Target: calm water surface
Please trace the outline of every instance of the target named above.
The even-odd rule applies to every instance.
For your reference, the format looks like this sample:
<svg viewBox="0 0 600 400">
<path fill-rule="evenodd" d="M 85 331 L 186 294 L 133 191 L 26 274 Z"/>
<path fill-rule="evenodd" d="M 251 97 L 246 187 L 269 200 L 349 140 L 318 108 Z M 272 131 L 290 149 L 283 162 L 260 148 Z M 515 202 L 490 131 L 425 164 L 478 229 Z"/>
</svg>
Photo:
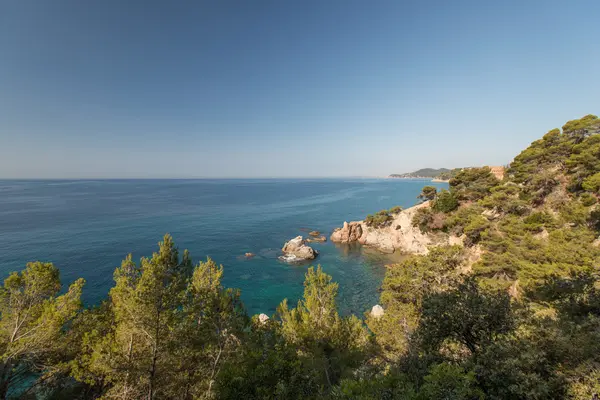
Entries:
<svg viewBox="0 0 600 400">
<path fill-rule="evenodd" d="M 134 259 L 151 254 L 164 233 L 171 233 L 180 249 L 188 248 L 195 262 L 208 256 L 225 267 L 224 285 L 241 289 L 244 302 L 250 313 L 272 313 L 283 298 L 288 298 L 293 305 L 303 292 L 303 279 L 307 266 L 288 265 L 278 260 L 279 251 L 285 241 L 298 235 L 307 235 L 308 230 L 319 230 L 327 236 L 345 220 L 358 220 L 370 213 L 397 205 L 405 207 L 413 205 L 420 190 L 428 181 L 408 180 L 322 179 L 318 180 L 116 180 L 64 181 L 0 181 L 0 275 L 3 279 L 11 271 L 22 269 L 27 262 L 34 260 L 50 261 L 60 268 L 62 282 L 67 284 L 79 277 L 85 278 L 84 301 L 90 305 L 104 298 L 113 284 L 112 273 L 128 253 L 133 253 Z M 328 242 L 312 245 L 321 252 L 317 260 L 340 286 L 339 306 L 343 313 L 353 312 L 360 315 L 378 301 L 378 290 L 385 272 L 383 265 L 389 260 L 373 252 L 363 252 L 359 247 L 337 246 Z M 242 257 L 247 251 L 258 255 L 252 259 Z"/>
</svg>

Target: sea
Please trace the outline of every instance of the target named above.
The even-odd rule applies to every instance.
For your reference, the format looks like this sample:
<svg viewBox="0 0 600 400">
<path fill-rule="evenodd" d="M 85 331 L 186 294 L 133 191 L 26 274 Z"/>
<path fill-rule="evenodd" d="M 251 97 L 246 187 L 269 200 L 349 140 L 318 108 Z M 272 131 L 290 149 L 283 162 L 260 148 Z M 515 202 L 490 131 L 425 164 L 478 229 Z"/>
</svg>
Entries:
<svg viewBox="0 0 600 400">
<path fill-rule="evenodd" d="M 204 179 L 197 180 L 0 180 L 0 276 L 3 280 L 13 271 L 19 271 L 30 261 L 53 262 L 59 269 L 64 287 L 82 276 L 86 281 L 83 296 L 85 305 L 97 304 L 106 297 L 113 284 L 113 271 L 130 252 L 135 259 L 152 254 L 165 233 L 171 234 L 180 250 L 188 249 L 195 262 L 211 258 L 224 266 L 223 286 L 241 289 L 243 303 L 250 314 L 263 313 L 271 315 L 284 298 L 293 306 L 302 295 L 304 276 L 309 266 L 319 264 L 339 285 L 338 306 L 342 314 L 353 313 L 360 316 L 378 302 L 380 288 L 385 272 L 385 265 L 395 261 L 398 255 L 387 255 L 356 245 L 341 245 L 328 242 L 311 244 L 320 254 L 311 264 L 288 264 L 279 260 L 280 250 L 288 239 L 316 230 L 327 236 L 345 221 L 360 220 L 368 214 L 397 205 L 408 207 L 414 205 L 422 187 L 427 184 L 445 188 L 446 183 L 432 183 L 426 180 L 380 179 Z M 255 253 L 255 258 L 244 257 L 247 252 Z"/>
</svg>

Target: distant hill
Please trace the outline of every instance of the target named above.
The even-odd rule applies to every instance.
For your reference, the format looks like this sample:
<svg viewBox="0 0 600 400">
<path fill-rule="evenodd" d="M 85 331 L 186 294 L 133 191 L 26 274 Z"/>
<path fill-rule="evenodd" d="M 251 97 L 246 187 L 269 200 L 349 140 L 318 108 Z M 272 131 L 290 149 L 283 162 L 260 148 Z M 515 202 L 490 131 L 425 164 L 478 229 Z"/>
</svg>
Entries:
<svg viewBox="0 0 600 400">
<path fill-rule="evenodd" d="M 442 175 L 446 175 L 451 173 L 452 171 L 451 169 L 443 168 L 436 169 L 434 168 L 424 168 L 413 172 L 400 174 L 392 174 L 388 176 L 391 178 L 437 178 Z"/>
</svg>

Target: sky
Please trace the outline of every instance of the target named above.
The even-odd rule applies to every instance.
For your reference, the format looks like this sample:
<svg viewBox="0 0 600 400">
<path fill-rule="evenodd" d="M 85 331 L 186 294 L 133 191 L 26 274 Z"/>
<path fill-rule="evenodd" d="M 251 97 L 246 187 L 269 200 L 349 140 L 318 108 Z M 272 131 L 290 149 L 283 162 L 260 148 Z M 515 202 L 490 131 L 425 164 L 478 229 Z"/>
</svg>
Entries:
<svg viewBox="0 0 600 400">
<path fill-rule="evenodd" d="M 381 177 L 425 167 L 453 167 L 507 164 L 519 152 L 550 129 L 561 126 L 568 120 L 600 112 L 600 0 L 450 1 L 353 0 L 301 1 L 276 0 L 160 1 L 0 0 L 0 178 L 83 178 Z"/>
</svg>

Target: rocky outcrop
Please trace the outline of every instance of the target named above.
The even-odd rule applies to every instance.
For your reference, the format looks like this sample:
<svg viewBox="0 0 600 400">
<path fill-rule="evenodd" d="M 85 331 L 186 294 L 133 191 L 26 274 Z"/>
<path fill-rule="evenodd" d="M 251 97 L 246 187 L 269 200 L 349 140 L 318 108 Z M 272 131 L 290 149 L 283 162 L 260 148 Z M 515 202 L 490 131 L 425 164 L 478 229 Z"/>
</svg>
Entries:
<svg viewBox="0 0 600 400">
<path fill-rule="evenodd" d="M 363 231 L 363 222 L 353 222 L 349 223 L 345 221 L 342 228 L 336 228 L 332 234 L 330 238 L 331 241 L 341 243 L 350 243 L 358 240 L 362 237 Z"/>
<path fill-rule="evenodd" d="M 380 228 L 368 227 L 364 221 L 345 222 L 342 228 L 335 229 L 331 236 L 331 241 L 341 243 L 348 243 L 357 242 L 364 245 L 373 247 L 385 253 L 392 253 L 396 251 L 415 254 L 425 254 L 429 251 L 429 247 L 434 245 L 449 244 L 453 242 L 462 242 L 458 239 L 446 234 L 423 234 L 418 227 L 414 227 L 412 224 L 413 217 L 419 208 L 429 207 L 428 201 L 402 211 L 394 215 L 391 223 L 384 227 Z"/>
<path fill-rule="evenodd" d="M 300 261 L 311 260 L 315 258 L 318 254 L 318 252 L 305 244 L 302 236 L 299 236 L 287 242 L 282 249 L 284 256 L 280 257 L 283 261 L 290 262 L 296 262 Z"/>
<path fill-rule="evenodd" d="M 309 235 L 314 237 L 318 237 L 320 234 L 320 232 L 318 231 L 313 231 L 309 232 Z"/>
<path fill-rule="evenodd" d="M 384 315 L 384 311 L 383 307 L 379 305 L 374 305 L 376 306 L 373 306 L 370 313 L 371 317 L 375 318 L 379 318 L 383 316 Z"/>
<path fill-rule="evenodd" d="M 260 315 L 259 313 L 258 319 L 261 324 L 265 324 L 270 318 L 266 314 L 262 313 Z"/>
<path fill-rule="evenodd" d="M 305 241 L 309 243 L 314 242 L 326 242 L 327 240 L 328 239 L 324 236 L 318 236 L 316 237 L 306 238 Z"/>
<path fill-rule="evenodd" d="M 245 253 L 245 257 L 247 258 L 251 258 L 255 257 L 255 254 L 250 252 L 246 252 L 248 253 Z"/>
</svg>

